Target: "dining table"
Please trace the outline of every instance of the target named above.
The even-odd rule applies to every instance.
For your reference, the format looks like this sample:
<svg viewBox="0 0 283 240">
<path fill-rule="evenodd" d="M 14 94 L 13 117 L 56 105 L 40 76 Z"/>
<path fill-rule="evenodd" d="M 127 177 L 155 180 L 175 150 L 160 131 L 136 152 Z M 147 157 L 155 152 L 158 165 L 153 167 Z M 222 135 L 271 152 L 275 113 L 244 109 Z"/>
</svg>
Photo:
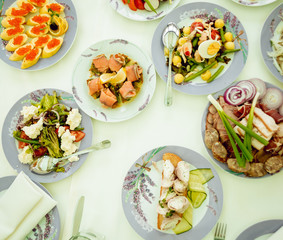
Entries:
<svg viewBox="0 0 283 240">
<path fill-rule="evenodd" d="M 130 119 L 118 122 L 106 122 L 92 119 L 93 131 L 85 134 L 92 134 L 92 144 L 108 139 L 112 144 L 110 148 L 89 153 L 85 162 L 74 174 L 60 181 L 42 184 L 57 202 L 60 218 L 61 227 L 59 239 L 65 240 L 70 238 L 72 233 L 73 217 L 76 204 L 81 195 L 85 196 L 85 202 L 81 225 L 81 230 L 102 233 L 107 240 L 136 240 L 143 239 L 135 231 L 127 220 L 123 210 L 121 196 L 124 179 L 129 169 L 140 156 L 152 149 L 162 146 L 181 146 L 192 150 L 200 154 L 210 162 L 216 170 L 221 180 L 223 191 L 223 207 L 218 221 L 227 224 L 226 240 L 235 240 L 240 233 L 250 226 L 259 222 L 272 219 L 283 219 L 283 171 L 268 177 L 260 178 L 244 178 L 233 175 L 219 167 L 211 158 L 206 150 L 201 133 L 201 123 L 204 111 L 208 103 L 207 95 L 190 95 L 173 89 L 173 104 L 169 107 L 164 105 L 164 98 L 166 83 L 157 74 L 155 92 L 147 107 L 137 115 Z M 47 68 L 36 71 L 19 70 L 0 60 L 0 78 L 1 98 L 0 131 L 2 132 L 5 118 L 12 106 L 23 96 L 37 89 L 50 88 L 60 89 L 71 93 L 73 72 L 78 59 L 83 51 L 94 43 L 109 39 L 124 39 L 137 45 L 152 58 L 151 51 L 153 34 L 162 18 L 146 22 L 131 20 L 117 13 L 110 5 L 108 0 L 72 0 L 77 13 L 78 23 L 77 33 L 73 45 L 65 56 L 55 64 Z M 261 53 L 260 42 L 261 31 L 265 21 L 275 7 L 283 2 L 279 0 L 264 6 L 245 6 L 230 0 L 198 0 L 198 2 L 208 2 L 217 4 L 227 9 L 237 16 L 246 30 L 249 48 L 247 61 L 243 69 L 239 74 L 236 81 L 244 80 L 252 78 L 259 78 L 278 87 L 283 89 L 283 83 L 274 77 L 265 64 Z M 0 147 L 0 177 L 18 174 L 10 165 L 4 153 L 3 144 L 6 140 L 2 136 Z M 214 238 L 214 226 L 202 240 L 210 240 Z M 181 0 L 177 7 L 195 1 L 189 0 Z"/>
</svg>

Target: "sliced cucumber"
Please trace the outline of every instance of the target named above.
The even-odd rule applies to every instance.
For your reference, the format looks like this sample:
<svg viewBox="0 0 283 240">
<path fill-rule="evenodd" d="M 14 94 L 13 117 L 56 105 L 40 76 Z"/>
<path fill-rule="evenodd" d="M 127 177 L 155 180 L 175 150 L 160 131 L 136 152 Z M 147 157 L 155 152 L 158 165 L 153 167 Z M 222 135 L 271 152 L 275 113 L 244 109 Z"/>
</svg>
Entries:
<svg viewBox="0 0 283 240">
<path fill-rule="evenodd" d="M 196 192 L 205 192 L 205 189 L 202 183 L 202 179 L 197 175 L 191 174 L 189 180 L 188 185 L 189 191 Z"/>
<path fill-rule="evenodd" d="M 159 0 L 149 0 L 145 1 L 145 2 L 144 6 L 147 11 L 152 11 L 156 10 L 159 6 Z M 149 4 L 146 2 L 149 2 L 151 5 L 150 7 Z M 152 9 L 151 7 L 152 6 Z"/>
<path fill-rule="evenodd" d="M 185 211 L 183 214 L 183 219 L 184 217 L 191 226 L 193 225 L 193 207 L 190 203 L 190 205 Z M 190 199 L 189 200 L 190 202 Z"/>
<path fill-rule="evenodd" d="M 200 207 L 204 200 L 206 199 L 207 195 L 205 192 L 196 192 L 192 191 L 191 194 L 191 199 L 193 207 L 196 208 Z"/>
<path fill-rule="evenodd" d="M 173 230 L 175 233 L 176 234 L 180 234 L 189 230 L 193 227 L 192 226 L 190 223 L 189 224 L 185 218 L 182 218 L 181 220 L 176 226 Z"/>
<path fill-rule="evenodd" d="M 203 169 L 199 169 L 191 170 L 190 172 L 191 176 L 190 177 L 193 175 L 197 175 L 199 177 L 202 184 L 206 183 L 214 177 L 212 170 L 208 168 L 201 168 Z"/>
</svg>

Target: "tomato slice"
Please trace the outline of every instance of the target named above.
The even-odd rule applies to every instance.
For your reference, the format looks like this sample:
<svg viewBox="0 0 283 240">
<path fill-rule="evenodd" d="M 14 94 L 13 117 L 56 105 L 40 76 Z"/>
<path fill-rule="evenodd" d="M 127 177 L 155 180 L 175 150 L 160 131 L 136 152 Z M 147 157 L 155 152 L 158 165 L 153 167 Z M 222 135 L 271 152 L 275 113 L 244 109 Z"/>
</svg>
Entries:
<svg viewBox="0 0 283 240">
<path fill-rule="evenodd" d="M 125 4 L 127 4 L 127 0 L 123 0 L 121 1 Z"/>
<path fill-rule="evenodd" d="M 204 27 L 202 23 L 200 22 L 193 22 L 191 25 L 191 32 L 195 30 L 196 26 L 199 30 L 203 31 L 204 29 Z"/>
<path fill-rule="evenodd" d="M 220 33 L 216 30 L 213 29 L 211 32 L 211 38 L 214 40 L 216 40 L 220 38 Z"/>
<path fill-rule="evenodd" d="M 137 11 L 137 6 L 136 8 L 135 1 L 134 0 L 130 0 L 129 4 L 129 8 L 134 11 Z"/>
<path fill-rule="evenodd" d="M 79 130 L 77 131 L 72 130 L 70 131 L 71 135 L 75 136 L 76 140 L 75 138 L 75 142 L 79 142 L 85 137 L 85 133 L 84 132 Z"/>
<path fill-rule="evenodd" d="M 136 9 L 144 10 L 145 9 L 144 5 L 144 1 L 142 0 L 134 0 L 135 6 L 138 8 Z"/>
<path fill-rule="evenodd" d="M 39 147 L 38 149 L 34 150 L 34 156 L 36 157 L 40 157 L 44 155 L 47 151 L 47 148 L 45 147 Z"/>
<path fill-rule="evenodd" d="M 28 145 L 28 143 L 23 142 L 19 141 L 18 147 L 20 148 L 18 149 L 23 149 L 24 147 Z M 30 138 L 26 135 L 24 131 L 21 131 L 20 138 L 30 140 Z"/>
</svg>

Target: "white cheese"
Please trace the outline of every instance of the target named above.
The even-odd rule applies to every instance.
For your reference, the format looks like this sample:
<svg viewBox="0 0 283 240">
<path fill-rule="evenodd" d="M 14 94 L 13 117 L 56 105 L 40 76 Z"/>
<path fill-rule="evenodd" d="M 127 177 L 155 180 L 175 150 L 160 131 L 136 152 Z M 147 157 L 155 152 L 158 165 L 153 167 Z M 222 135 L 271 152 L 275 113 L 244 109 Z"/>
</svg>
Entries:
<svg viewBox="0 0 283 240">
<path fill-rule="evenodd" d="M 174 180 L 174 171 L 175 169 L 173 165 L 170 160 L 167 160 L 163 162 L 163 175 L 165 179 Z"/>
<path fill-rule="evenodd" d="M 66 130 L 65 127 L 61 126 L 60 126 L 58 130 L 58 136 L 60 137 L 64 134 Z"/>
<path fill-rule="evenodd" d="M 41 119 L 36 123 L 29 126 L 26 126 L 21 129 L 25 132 L 26 135 L 32 139 L 38 138 L 37 137 L 39 134 L 40 136 L 40 133 L 43 128 L 43 118 L 39 118 Z"/>
<path fill-rule="evenodd" d="M 32 117 L 38 113 L 38 108 L 32 105 L 30 106 L 23 106 L 23 109 L 21 111 L 21 115 L 23 115 L 24 119 L 23 118 L 23 122 L 25 122 L 29 121 Z"/>
<path fill-rule="evenodd" d="M 21 163 L 26 164 L 31 164 L 33 161 L 33 154 L 29 146 L 25 146 L 21 152 L 21 153 L 18 154 L 18 158 Z"/>
<path fill-rule="evenodd" d="M 73 156 L 68 159 L 69 161 L 70 162 L 74 162 L 79 160 L 79 157 L 77 156 Z"/>
<path fill-rule="evenodd" d="M 67 118 L 66 124 L 68 124 L 69 125 L 71 130 L 73 130 L 80 125 L 82 117 L 78 110 L 79 109 L 72 109 L 69 113 L 69 114 Z"/>
<path fill-rule="evenodd" d="M 76 144 L 74 143 L 75 139 L 75 136 L 71 135 L 70 131 L 67 129 L 63 135 L 61 137 L 61 148 L 64 152 L 64 156 L 67 156 L 75 152 L 78 148 Z"/>
</svg>

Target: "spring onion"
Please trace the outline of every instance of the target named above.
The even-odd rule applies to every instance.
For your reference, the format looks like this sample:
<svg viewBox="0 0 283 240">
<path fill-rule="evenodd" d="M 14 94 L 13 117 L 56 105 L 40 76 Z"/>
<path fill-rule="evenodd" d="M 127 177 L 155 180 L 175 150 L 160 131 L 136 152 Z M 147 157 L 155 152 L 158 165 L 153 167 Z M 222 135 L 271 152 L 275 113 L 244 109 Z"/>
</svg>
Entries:
<svg viewBox="0 0 283 240">
<path fill-rule="evenodd" d="M 206 71 L 213 67 L 217 62 L 216 61 L 212 63 L 198 72 L 184 79 L 184 82 L 186 82 L 190 81 L 199 76 Z"/>
</svg>

